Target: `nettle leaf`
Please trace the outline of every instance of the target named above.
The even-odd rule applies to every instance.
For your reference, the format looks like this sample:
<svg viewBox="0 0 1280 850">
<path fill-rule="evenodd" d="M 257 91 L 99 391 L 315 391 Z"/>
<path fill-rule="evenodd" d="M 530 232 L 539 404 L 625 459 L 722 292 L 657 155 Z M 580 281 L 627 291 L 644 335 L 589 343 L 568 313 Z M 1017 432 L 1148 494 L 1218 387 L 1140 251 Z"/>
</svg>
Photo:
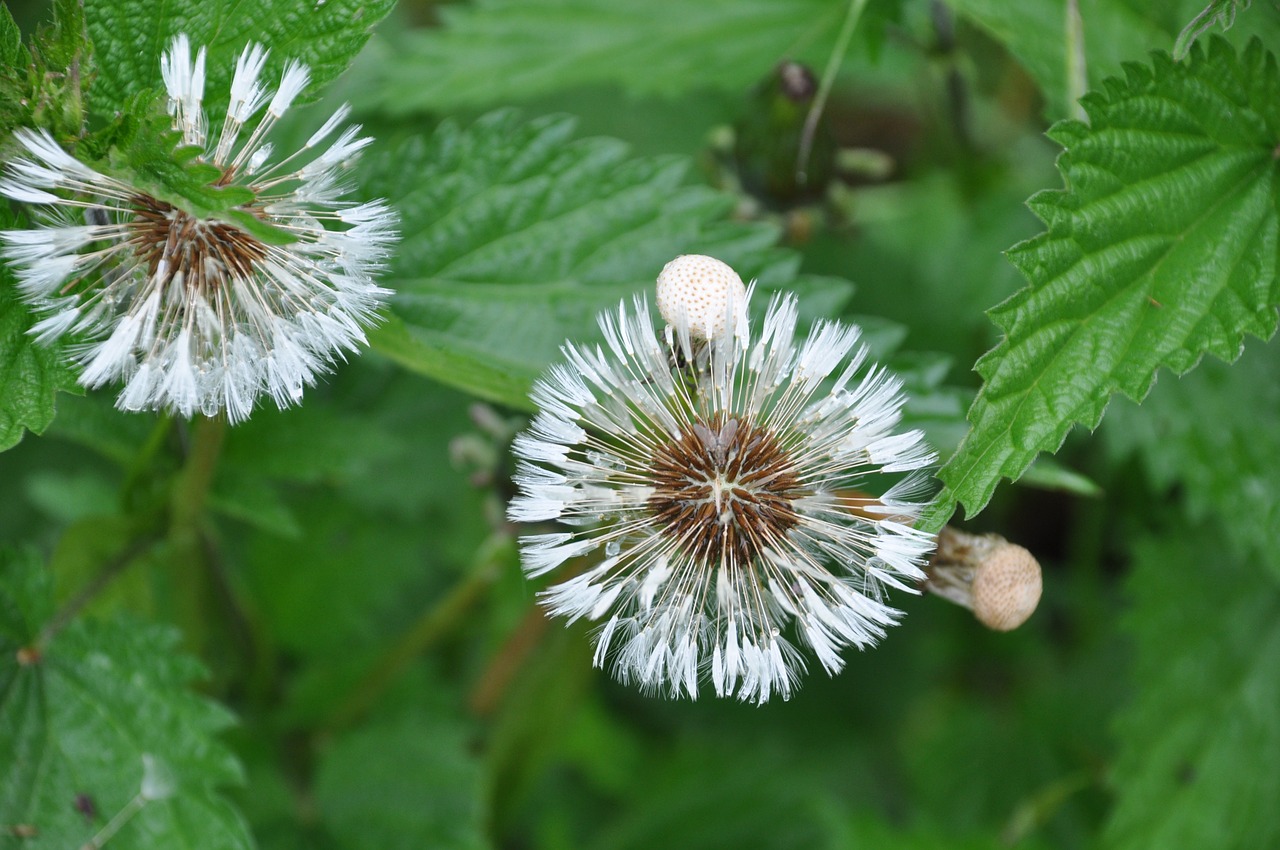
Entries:
<svg viewBox="0 0 1280 850">
<path fill-rule="evenodd" d="M 255 41 L 271 49 L 265 78 L 277 80 L 285 62 L 293 58 L 309 65 L 312 83 L 299 102 L 312 98 L 343 71 L 369 38 L 370 31 L 389 11 L 395 0 L 263 0 L 249 4 L 232 0 L 175 0 L 158 8 L 152 0 L 89 0 L 85 9 L 89 32 L 96 46 L 97 76 L 90 91 L 90 102 L 98 112 L 109 115 L 139 91 L 161 87 L 160 57 L 176 34 L 187 33 L 194 47 L 205 46 L 209 52 L 205 107 L 212 115 L 225 110 L 235 59 L 247 44 Z"/>
<path fill-rule="evenodd" d="M 1275 529 L 1280 528 L 1280 381 L 1280 348 L 1273 345 L 1249 345 L 1244 356 L 1233 365 L 1209 361 L 1179 380 L 1159 383 L 1141 406 L 1117 405 L 1111 410 L 1103 433 L 1117 461 L 1129 454 L 1138 454 L 1154 486 L 1164 490 L 1178 485 L 1189 516 L 1196 522 L 1214 521 L 1243 557 L 1259 557 L 1275 547 Z M 1261 560 L 1276 570 L 1276 578 L 1280 580 L 1280 557 Z"/>
<path fill-rule="evenodd" d="M 1069 79 L 1067 5 L 1061 0 L 1023 0 L 1014 4 L 997 0 L 947 0 L 950 6 L 1003 44 L 1014 55 L 1039 86 L 1046 100 L 1046 115 L 1055 120 L 1073 115 Z M 1175 36 L 1210 0 L 1181 0 L 1169 3 L 1150 3 L 1139 0 L 1080 0 L 1078 7 L 1083 27 L 1083 68 L 1093 89 L 1121 71 L 1124 63 L 1155 49 L 1167 50 L 1175 46 Z M 1244 44 L 1250 33 L 1260 35 L 1267 42 L 1280 33 L 1275 15 L 1241 16 L 1241 26 L 1231 34 Z M 1214 19 L 1211 15 L 1199 32 L 1213 25 Z M 1215 1 L 1210 6 L 1225 4 Z"/>
<path fill-rule="evenodd" d="M 851 291 L 847 281 L 797 276 L 798 255 L 774 247 L 779 235 L 775 225 L 728 221 L 732 197 L 686 183 L 690 161 L 676 157 L 634 158 L 619 140 L 573 138 L 573 119 L 555 116 L 526 122 L 506 110 L 483 118 L 467 129 L 446 122 L 427 140 L 415 137 L 370 155 L 365 174 L 366 193 L 387 197 L 400 214 L 403 239 L 385 282 L 396 291 L 389 320 L 371 335 L 373 346 L 407 367 L 480 396 L 522 407 L 530 384 L 557 355 L 565 339 L 597 339 L 596 313 L 650 287 L 664 264 L 681 253 L 708 253 L 733 265 L 745 279 L 758 278 L 763 289 L 785 286 L 802 292 L 801 305 L 837 306 Z"/>
<path fill-rule="evenodd" d="M 1134 605 L 1125 625 L 1136 641 L 1135 699 L 1120 715 L 1115 729 L 1121 746 L 1110 777 L 1116 800 L 1102 845 L 1113 850 L 1194 850 L 1201 848 L 1251 848 L 1280 846 L 1280 772 L 1270 769 L 1270 757 L 1280 741 L 1280 676 L 1280 586 L 1251 560 L 1234 558 L 1220 546 L 1218 528 L 1213 524 L 1196 532 L 1149 541 L 1137 548 L 1136 566 L 1128 582 Z"/>
<path fill-rule="evenodd" d="M 55 397 L 58 390 L 75 390 L 74 377 L 59 347 L 40 345 L 27 332 L 34 322 L 34 318 L 17 296 L 15 279 L 7 265 L 0 263 L 0 450 L 8 449 L 19 442 L 27 430 L 39 434 L 50 424 L 55 414 Z M 17 226 L 8 214 L 0 214 L 0 225 Z"/>
<path fill-rule="evenodd" d="M 199 663 L 177 651 L 178 637 L 173 629 L 143 624 L 73 622 L 38 649 L 37 658 L 18 650 L 33 647 L 51 612 L 52 576 L 33 556 L 0 551 L 0 807 L 7 829 L 19 826 L 35 831 L 20 845 L 27 850 L 58 850 L 83 846 L 117 814 L 136 809 L 111 840 L 116 846 L 144 849 L 149 848 L 250 848 L 253 844 L 238 814 L 214 789 L 240 780 L 239 764 L 213 736 L 231 722 L 227 711 L 189 691 L 190 682 L 203 674 Z"/>
<path fill-rule="evenodd" d="M 1006 337 L 976 365 L 985 382 L 969 413 L 971 432 L 939 475 L 948 487 L 930 514 L 932 524 L 941 525 L 959 500 L 971 516 L 986 505 L 1000 477 L 1018 478 L 1038 452 L 1057 449 L 1074 423 L 1096 427 L 1112 392 L 1141 400 L 1161 366 L 1182 374 L 1207 352 L 1230 362 L 1239 354 L 1245 333 L 1267 338 L 1276 328 L 1277 265 L 1280 242 L 1280 162 L 1274 154 L 1280 137 L 1280 78 L 1274 57 L 1255 42 L 1239 57 L 1225 41 L 1214 38 L 1207 53 L 1196 46 L 1186 64 L 1174 64 L 1166 54 L 1155 54 L 1152 66 L 1128 65 L 1125 76 L 1084 99 L 1091 125 L 1068 120 L 1050 132 L 1066 149 L 1058 161 L 1067 188 L 1038 194 L 1029 201 L 1048 231 L 1011 249 L 1010 258 L 1031 283 L 990 313 Z"/>
<path fill-rule="evenodd" d="M 613 83 L 636 95 L 675 95 L 697 88 L 746 90 L 783 58 L 825 60 L 846 7 L 823 0 L 704 0 L 695 4 L 679 0 L 481 0 L 470 5 L 441 7 L 442 28 L 406 37 L 404 54 L 383 64 L 382 107 L 392 111 L 495 105 L 574 86 Z"/>
</svg>

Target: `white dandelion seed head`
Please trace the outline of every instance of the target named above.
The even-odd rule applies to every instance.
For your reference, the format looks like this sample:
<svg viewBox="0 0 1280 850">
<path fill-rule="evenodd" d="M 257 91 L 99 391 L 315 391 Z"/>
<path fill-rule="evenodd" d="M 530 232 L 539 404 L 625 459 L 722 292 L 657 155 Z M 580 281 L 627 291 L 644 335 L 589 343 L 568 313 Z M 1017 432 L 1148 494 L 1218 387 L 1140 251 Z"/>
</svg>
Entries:
<svg viewBox="0 0 1280 850">
<path fill-rule="evenodd" d="M 671 334 L 657 334 L 645 299 L 600 315 L 604 347 L 565 344 L 565 363 L 553 366 L 532 390 L 541 411 L 512 445 L 519 462 L 509 517 L 517 522 L 559 522 L 565 529 L 522 538 L 522 564 L 532 578 L 573 563 L 574 575 L 543 592 L 542 601 L 557 616 L 597 621 L 595 663 L 645 690 L 695 697 L 705 681 L 716 694 L 759 703 L 791 696 L 810 656 L 832 675 L 842 668 L 841 649 L 873 645 L 900 614 L 885 602 L 886 586 L 914 592 L 934 539 L 911 526 L 922 505 L 913 500 L 933 459 L 919 431 L 894 433 L 904 401 L 898 381 L 879 368 L 862 369 L 867 352 L 857 344 L 859 329 L 835 323 L 819 324 L 806 340 L 796 340 L 796 299 L 790 295 L 773 298 L 758 336 L 727 321 L 688 357 L 690 311 L 675 314 Z"/>
<path fill-rule="evenodd" d="M 204 111 L 206 51 L 179 34 L 159 61 L 172 122 L 184 143 L 202 148 L 201 161 L 221 169 L 220 185 L 248 188 L 255 198 L 229 215 L 202 217 L 78 161 L 44 130 L 18 129 L 13 136 L 26 153 L 8 163 L 0 180 L 0 196 L 39 206 L 33 228 L 0 233 L 0 252 L 16 270 L 19 294 L 43 316 L 31 331 L 44 344 L 70 335 L 68 350 L 80 368 L 79 382 L 88 387 L 122 383 L 116 406 L 126 410 L 168 410 L 184 416 L 225 414 L 233 423 L 246 419 L 264 394 L 282 408 L 299 402 L 303 391 L 350 351 L 358 351 L 388 292 L 375 283 L 397 237 L 395 213 L 383 202 L 349 200 L 342 177 L 369 142 L 350 127 L 335 142 L 325 143 L 349 113 L 343 106 L 298 152 L 278 158 L 266 135 L 310 82 L 309 68 L 298 61 L 287 62 L 276 87 L 262 78 L 269 52 L 260 45 L 248 44 L 235 64 L 227 113 L 212 123 Z M 293 241 L 266 239 L 248 221 L 273 228 Z"/>
<path fill-rule="evenodd" d="M 656 284 L 657 305 L 660 315 L 671 327 L 686 323 L 693 340 L 704 341 L 712 338 L 724 331 L 727 326 L 737 326 L 739 313 L 745 315 L 747 296 L 746 289 L 739 275 L 723 261 L 704 255 L 682 255 L 667 263 L 659 274 Z"/>
</svg>

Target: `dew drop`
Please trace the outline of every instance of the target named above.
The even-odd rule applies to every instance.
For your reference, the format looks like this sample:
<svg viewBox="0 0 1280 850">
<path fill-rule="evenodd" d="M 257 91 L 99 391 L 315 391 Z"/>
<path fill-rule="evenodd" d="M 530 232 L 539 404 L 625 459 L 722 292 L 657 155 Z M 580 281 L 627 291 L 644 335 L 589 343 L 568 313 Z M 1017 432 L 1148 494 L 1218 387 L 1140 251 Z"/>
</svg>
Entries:
<svg viewBox="0 0 1280 850">
<path fill-rule="evenodd" d="M 621 550 L 621 545 L 617 540 L 612 540 L 607 542 L 605 548 L 605 552 L 608 557 L 614 557 L 620 554 Z"/>
</svg>

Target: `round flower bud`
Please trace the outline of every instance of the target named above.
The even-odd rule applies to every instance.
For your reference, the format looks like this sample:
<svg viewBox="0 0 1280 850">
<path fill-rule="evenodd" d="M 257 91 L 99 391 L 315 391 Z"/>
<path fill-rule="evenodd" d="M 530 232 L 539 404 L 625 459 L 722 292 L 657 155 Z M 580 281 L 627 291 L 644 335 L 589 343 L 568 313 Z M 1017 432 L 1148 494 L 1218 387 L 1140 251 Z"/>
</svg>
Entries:
<svg viewBox="0 0 1280 850">
<path fill-rule="evenodd" d="M 973 535 L 946 526 L 938 536 L 937 550 L 927 570 L 928 578 L 924 589 L 970 609 L 981 623 L 992 630 L 1009 631 L 1023 624 L 1036 609 L 1042 593 L 1042 579 L 1040 565 L 1029 551 L 994 534 Z"/>
<path fill-rule="evenodd" d="M 1006 542 L 1004 546 L 995 548 L 979 569 L 975 571 L 972 588 L 974 616 L 984 625 L 996 631 L 1009 631 L 1023 624 L 1036 609 L 1042 592 L 1042 578 L 1039 564 L 1026 548 Z"/>
<path fill-rule="evenodd" d="M 731 267 L 719 260 L 705 255 L 682 255 L 666 264 L 657 279 L 657 306 L 662 317 L 669 325 L 678 326 L 682 320 L 687 322 L 691 338 L 697 340 L 706 340 L 724 332 L 728 316 L 744 309 L 747 301 L 746 290 L 741 278 Z"/>
</svg>

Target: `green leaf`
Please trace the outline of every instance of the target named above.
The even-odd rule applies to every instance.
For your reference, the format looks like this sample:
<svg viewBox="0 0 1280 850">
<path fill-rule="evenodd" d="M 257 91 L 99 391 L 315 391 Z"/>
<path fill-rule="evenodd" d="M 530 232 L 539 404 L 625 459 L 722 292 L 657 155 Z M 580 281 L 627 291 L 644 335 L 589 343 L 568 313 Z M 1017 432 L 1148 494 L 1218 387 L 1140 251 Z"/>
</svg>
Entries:
<svg viewBox="0 0 1280 850">
<path fill-rule="evenodd" d="M 21 59 L 25 66 L 25 57 L 22 48 L 22 36 L 20 30 L 7 6 L 7 4 L 0 7 L 0 63 L 3 67 L 0 75 L 4 75 L 16 69 Z"/>
<path fill-rule="evenodd" d="M 511 111 L 491 114 L 465 130 L 447 122 L 426 142 L 417 137 L 371 156 L 364 188 L 370 194 L 388 197 L 401 216 L 404 236 L 386 281 L 398 292 L 392 303 L 392 318 L 371 335 L 373 346 L 410 368 L 483 397 L 523 407 L 528 386 L 557 354 L 564 339 L 596 339 L 596 313 L 650 286 L 665 263 L 681 253 L 709 253 L 731 264 L 746 278 L 758 278 L 765 289 L 801 284 L 815 303 L 833 304 L 832 293 L 847 297 L 849 284 L 827 278 L 797 278 L 798 256 L 773 247 L 779 235 L 775 226 L 726 221 L 734 199 L 717 192 L 684 184 L 690 163 L 677 157 L 631 158 L 622 142 L 605 139 L 573 139 L 573 120 L 556 116 L 523 123 Z"/>
<path fill-rule="evenodd" d="M 39 434 L 50 424 L 55 414 L 55 397 L 58 390 L 75 390 L 74 377 L 59 346 L 40 345 L 27 332 L 35 321 L 25 305 L 19 301 L 15 290 L 16 282 L 9 268 L 0 263 L 0 451 L 18 444 L 27 430 Z M 9 219 L 6 213 L 0 219 Z"/>
<path fill-rule="evenodd" d="M 134 94 L 161 86 L 160 57 L 176 34 L 186 33 L 195 47 L 206 46 L 209 52 L 205 107 L 210 116 L 225 110 L 235 59 L 246 45 L 254 41 L 272 49 L 264 78 L 277 80 L 285 62 L 293 58 L 309 65 L 312 81 L 302 100 L 311 99 L 343 71 L 367 41 L 371 28 L 387 14 L 394 0 L 263 0 L 249 4 L 232 0 L 178 0 L 158 6 L 151 0 L 91 0 L 85 9 L 90 34 L 97 45 L 97 77 L 90 92 L 90 102 L 97 112 L 109 115 Z"/>
<path fill-rule="evenodd" d="M 1193 850 L 1273 847 L 1280 845 L 1280 773 L 1267 766 L 1280 740 L 1280 586 L 1251 560 L 1234 558 L 1220 546 L 1218 529 L 1210 524 L 1197 532 L 1147 541 L 1137 549 L 1136 566 L 1128 584 L 1134 603 L 1126 624 L 1136 643 L 1134 700 L 1119 716 L 1115 729 L 1121 746 L 1110 778 L 1117 798 L 1101 845 L 1112 850 Z"/>
<path fill-rule="evenodd" d="M 7 825 L 34 827 L 35 837 L 18 842 L 7 829 L 0 844 L 31 850 L 82 847 L 118 813 L 128 816 L 112 842 L 129 848 L 249 848 L 252 842 L 235 810 L 217 794 L 215 787 L 240 781 L 239 764 L 213 736 L 231 722 L 226 711 L 189 691 L 187 686 L 202 673 L 199 663 L 176 651 L 178 639 L 174 630 L 152 625 L 73 622 L 46 642 L 36 639 L 51 613 L 50 577 L 33 556 L 0 551 L 0 808 Z M 38 648 L 38 657 L 19 660 L 19 648 Z M 90 817 L 77 810 L 77 800 L 93 804 Z"/>
<path fill-rule="evenodd" d="M 1061 0 L 1023 0 L 1014 4 L 997 0 L 947 0 L 958 13 L 973 21 L 1006 46 L 1038 84 L 1046 99 L 1046 112 L 1053 120 L 1073 115 L 1070 100 L 1068 70 L 1067 5 Z M 1120 72 L 1123 63 L 1157 48 L 1169 48 L 1174 32 L 1162 18 L 1160 4 L 1130 3 L 1121 0 L 1084 0 L 1078 4 L 1084 27 L 1085 68 L 1094 88 L 1107 78 Z"/>
<path fill-rule="evenodd" d="M 428 847 L 443 850 L 477 850 L 489 846 L 483 833 L 484 815 L 482 775 L 478 761 L 470 754 L 466 729 L 462 724 L 420 711 L 398 719 L 371 724 L 337 741 L 320 761 L 314 792 L 323 823 L 341 847 L 351 850 L 415 850 Z"/>
<path fill-rule="evenodd" d="M 971 432 L 939 475 L 948 487 L 931 512 L 929 522 L 941 526 L 959 500 L 971 516 L 985 506 L 1000 477 L 1018 478 L 1038 452 L 1056 450 L 1075 423 L 1096 427 L 1112 392 L 1141 400 L 1161 366 L 1182 374 L 1207 352 L 1230 362 L 1238 355 L 1245 333 L 1267 338 L 1276 327 L 1280 165 L 1274 153 L 1280 134 L 1280 79 L 1274 57 L 1255 42 L 1239 57 L 1225 41 L 1214 38 L 1207 54 L 1196 47 L 1187 64 L 1174 64 L 1166 54 L 1155 54 L 1151 67 L 1128 65 L 1126 76 L 1085 99 L 1091 125 L 1065 121 L 1054 128 L 1053 137 L 1067 148 L 1058 162 L 1068 188 L 1033 196 L 1030 206 L 1047 224 L 1047 232 L 1015 247 L 1009 256 L 1031 283 L 990 313 L 1006 336 L 977 366 L 985 382 L 970 411 Z"/>
<path fill-rule="evenodd" d="M 1280 573 L 1280 558 L 1262 558 L 1275 546 L 1275 529 L 1280 528 L 1280 411 L 1280 346 L 1249 345 L 1243 357 L 1233 365 L 1208 361 L 1183 379 L 1158 383 L 1140 408 L 1129 404 L 1115 405 L 1102 432 L 1115 460 L 1137 453 L 1153 485 L 1163 491 L 1177 486 L 1190 518 L 1197 522 L 1214 522 L 1235 546 L 1238 556 L 1257 558 Z"/>
<path fill-rule="evenodd" d="M 420 109 L 444 110 L 461 106 L 494 106 L 569 87 L 613 82 L 634 95 L 676 95 L 695 89 L 713 88 L 737 92 L 751 86 L 783 58 L 824 61 L 845 12 L 845 4 L 816 0 L 703 0 L 694 4 L 681 0 L 481 0 L 470 5 L 441 7 L 442 28 L 405 37 L 406 51 L 382 63 L 381 106 L 392 113 Z"/>
</svg>

